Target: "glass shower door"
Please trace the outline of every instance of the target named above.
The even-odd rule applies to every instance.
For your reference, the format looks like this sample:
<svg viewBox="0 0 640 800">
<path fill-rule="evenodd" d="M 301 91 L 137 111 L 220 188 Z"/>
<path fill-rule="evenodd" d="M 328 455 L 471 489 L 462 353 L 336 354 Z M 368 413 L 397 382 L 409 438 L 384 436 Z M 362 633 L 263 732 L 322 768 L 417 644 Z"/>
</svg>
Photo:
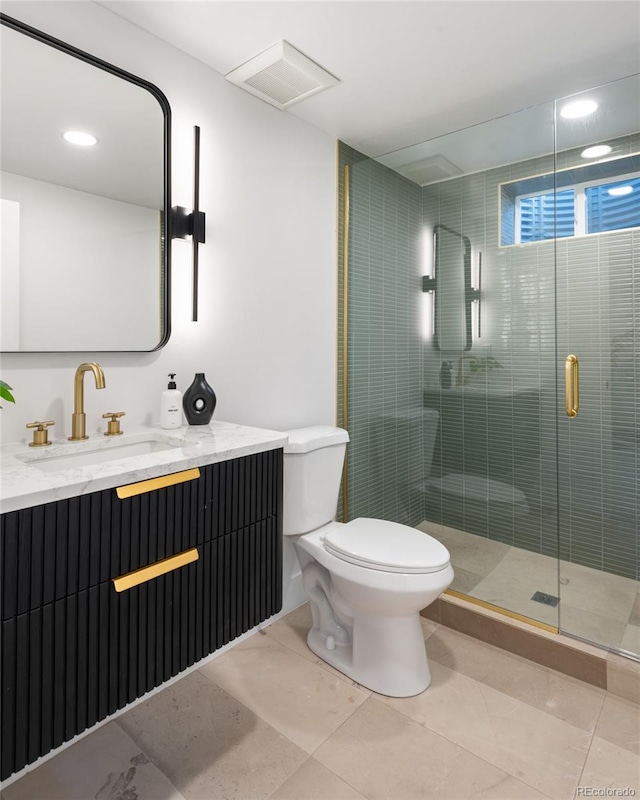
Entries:
<svg viewBox="0 0 640 800">
<path fill-rule="evenodd" d="M 560 538 L 560 628 L 563 632 L 622 651 L 640 654 L 640 602 L 638 590 L 640 509 L 637 498 L 640 481 L 640 140 L 640 76 L 636 76 L 556 102 L 557 171 L 556 191 L 573 192 L 575 231 L 557 241 L 558 418 L 559 521 Z M 590 113 L 580 117 L 570 116 L 577 101 L 597 106 Z"/>
</svg>

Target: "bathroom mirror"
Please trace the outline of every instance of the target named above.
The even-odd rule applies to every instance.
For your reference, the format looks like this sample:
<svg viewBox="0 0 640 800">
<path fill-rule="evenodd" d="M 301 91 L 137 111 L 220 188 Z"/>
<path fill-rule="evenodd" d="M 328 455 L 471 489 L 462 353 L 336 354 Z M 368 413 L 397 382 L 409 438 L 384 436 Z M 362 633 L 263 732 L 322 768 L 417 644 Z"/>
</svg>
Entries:
<svg viewBox="0 0 640 800">
<path fill-rule="evenodd" d="M 169 163 L 170 111 L 166 98 L 155 86 L 9 17 L 0 14 L 2 116 L 1 120 L 0 193 L 2 244 L 0 276 L 0 348 L 3 352 L 150 351 L 163 346 L 169 338 L 169 254 L 167 228 L 170 205 Z M 75 144 L 73 132 L 85 135 Z"/>
<path fill-rule="evenodd" d="M 434 303 L 434 345 L 441 351 L 451 351 L 458 352 L 470 350 L 472 342 L 471 325 L 471 246 L 469 238 L 442 224 L 434 225 L 434 268 L 435 272 Z"/>
</svg>

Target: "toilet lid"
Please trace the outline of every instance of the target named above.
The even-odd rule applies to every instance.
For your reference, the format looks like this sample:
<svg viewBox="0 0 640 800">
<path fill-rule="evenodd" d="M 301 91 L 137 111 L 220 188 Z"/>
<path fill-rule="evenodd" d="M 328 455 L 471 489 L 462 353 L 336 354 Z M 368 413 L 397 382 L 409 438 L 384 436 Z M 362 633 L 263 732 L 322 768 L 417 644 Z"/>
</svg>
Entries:
<svg viewBox="0 0 640 800">
<path fill-rule="evenodd" d="M 325 537 L 323 543 L 326 550 L 341 559 L 371 569 L 390 572 L 407 573 L 426 573 L 435 572 L 446 568 L 450 560 L 449 552 L 440 542 L 422 531 L 397 523 L 376 519 L 360 518 L 331 530 Z"/>
<path fill-rule="evenodd" d="M 513 505 L 526 504 L 526 498 L 523 492 L 511 485 L 477 475 L 456 473 L 449 473 L 440 478 L 433 478 L 429 480 L 430 485 L 437 490 L 466 499 L 487 502 L 503 503 Z"/>
</svg>

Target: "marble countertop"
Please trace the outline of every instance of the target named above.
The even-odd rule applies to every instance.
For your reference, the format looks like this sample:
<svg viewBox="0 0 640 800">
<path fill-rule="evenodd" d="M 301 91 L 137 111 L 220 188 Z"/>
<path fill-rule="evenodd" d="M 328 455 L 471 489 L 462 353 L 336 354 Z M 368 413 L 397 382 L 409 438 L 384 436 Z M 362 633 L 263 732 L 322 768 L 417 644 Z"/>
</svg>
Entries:
<svg viewBox="0 0 640 800">
<path fill-rule="evenodd" d="M 95 434 L 86 441 L 72 443 L 65 439 L 53 439 L 50 447 L 32 448 L 25 443 L 6 445 L 0 449 L 0 513 L 7 512 L 106 489 L 204 465 L 283 447 L 287 441 L 287 433 L 215 421 L 208 425 L 165 430 L 153 427 L 129 429 L 121 436 L 111 437 Z M 155 451 L 135 454 L 146 449 Z M 78 465 L 84 458 L 88 463 Z"/>
</svg>

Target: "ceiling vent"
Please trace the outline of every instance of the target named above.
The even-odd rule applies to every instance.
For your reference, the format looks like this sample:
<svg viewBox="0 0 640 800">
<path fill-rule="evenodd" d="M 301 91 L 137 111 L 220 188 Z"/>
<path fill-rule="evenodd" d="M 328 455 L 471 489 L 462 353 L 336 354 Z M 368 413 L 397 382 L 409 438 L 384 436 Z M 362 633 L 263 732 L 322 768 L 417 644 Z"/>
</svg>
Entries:
<svg viewBox="0 0 640 800">
<path fill-rule="evenodd" d="M 329 73 L 285 41 L 281 41 L 261 53 L 227 74 L 226 79 L 279 109 L 283 110 L 294 104 L 338 83 L 338 79 Z"/>
<path fill-rule="evenodd" d="M 414 182 L 422 186 L 456 177 L 463 174 L 463 170 L 442 155 L 438 154 L 400 167 L 395 167 L 396 170 Z"/>
</svg>

